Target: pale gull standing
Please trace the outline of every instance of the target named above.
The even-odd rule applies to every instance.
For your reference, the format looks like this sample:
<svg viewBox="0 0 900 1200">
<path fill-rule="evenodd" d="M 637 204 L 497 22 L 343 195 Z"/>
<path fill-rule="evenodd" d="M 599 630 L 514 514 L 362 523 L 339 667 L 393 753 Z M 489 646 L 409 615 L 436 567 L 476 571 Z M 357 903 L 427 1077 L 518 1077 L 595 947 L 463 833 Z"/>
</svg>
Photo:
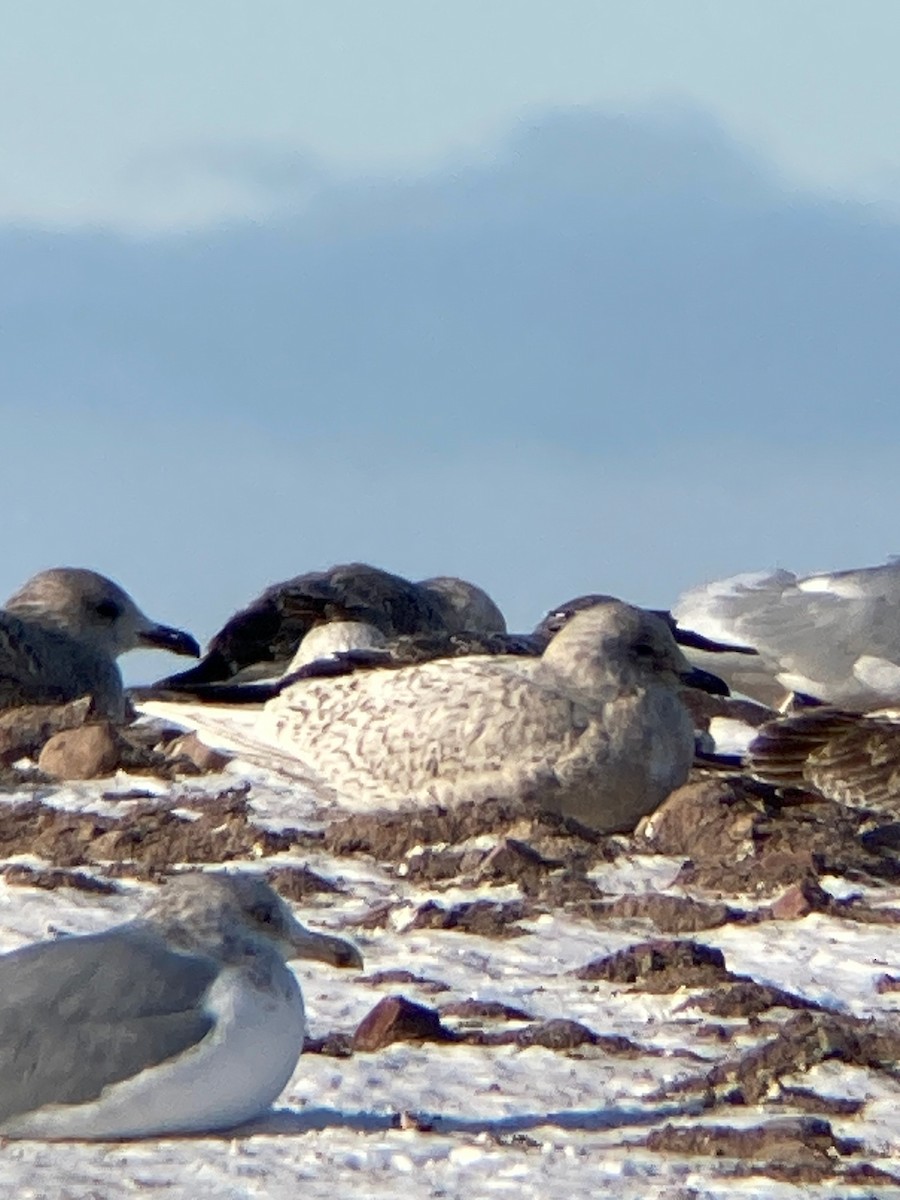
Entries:
<svg viewBox="0 0 900 1200">
<path fill-rule="evenodd" d="M 449 576 L 416 583 L 365 563 L 340 564 L 325 571 L 307 573 L 272 586 L 244 609 L 235 614 L 211 640 L 206 655 L 196 667 L 159 681 L 157 688 L 199 695 L 206 685 L 233 679 L 248 680 L 277 677 L 284 673 L 305 635 L 315 626 L 333 622 L 366 623 L 387 638 L 411 634 L 456 632 L 463 629 L 505 628 L 501 612 L 486 593 L 472 584 Z"/>
<path fill-rule="evenodd" d="M 306 1031 L 302 994 L 285 958 L 314 958 L 342 967 L 361 967 L 359 951 L 342 939 L 304 929 L 267 883 L 259 876 L 190 873 L 169 881 L 143 918 L 101 933 L 35 944 L 0 957 L 0 1134 L 11 1137 L 101 1139 L 151 1136 L 228 1129 L 261 1115 L 284 1089 L 297 1063 Z"/>
<path fill-rule="evenodd" d="M 200 647 L 188 633 L 147 619 L 124 590 L 110 580 L 88 569 L 56 568 L 35 575 L 7 601 L 0 613 L 0 709 L 26 704 L 61 703 L 91 694 L 97 714 L 122 721 L 126 709 L 121 676 L 115 660 L 121 653 L 140 647 L 154 647 L 197 657 Z"/>
<path fill-rule="evenodd" d="M 882 566 L 800 577 L 786 571 L 740 575 L 698 587 L 683 594 L 673 609 L 679 624 L 722 641 L 756 648 L 759 660 L 737 660 L 731 664 L 717 656 L 714 667 L 735 689 L 774 707 L 791 691 L 852 710 L 863 711 L 900 703 L 900 562 L 894 561 Z"/>
<path fill-rule="evenodd" d="M 692 672 L 665 623 L 654 615 L 620 602 L 607 602 L 577 613 L 550 642 L 541 657 L 484 656 L 443 659 L 393 670 L 378 670 L 332 679 L 305 679 L 292 684 L 266 706 L 255 728 L 258 736 L 297 758 L 336 793 L 373 808 L 430 800 L 449 803 L 493 797 L 525 800 L 605 832 L 630 829 L 688 777 L 694 750 L 693 724 L 678 692 Z"/>
</svg>

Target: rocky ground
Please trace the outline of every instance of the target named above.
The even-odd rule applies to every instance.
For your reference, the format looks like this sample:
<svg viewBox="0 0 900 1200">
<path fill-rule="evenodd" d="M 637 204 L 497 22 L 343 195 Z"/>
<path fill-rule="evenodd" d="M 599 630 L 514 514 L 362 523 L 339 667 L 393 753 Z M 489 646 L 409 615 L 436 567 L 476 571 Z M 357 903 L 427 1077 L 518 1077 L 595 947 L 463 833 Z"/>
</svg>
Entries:
<svg viewBox="0 0 900 1200">
<path fill-rule="evenodd" d="M 7 752 L 0 796 L 0 941 L 5 950 L 55 931 L 85 932 L 129 917 L 163 876 L 191 865 L 251 865 L 263 871 L 310 925 L 338 930 L 359 944 L 367 967 L 355 977 L 304 964 L 300 972 L 312 1035 L 280 1108 L 258 1126 L 229 1137 L 88 1146 L 8 1143 L 0 1157 L 0 1182 L 10 1195 L 84 1198 L 138 1193 L 213 1197 L 362 1195 L 455 1196 L 900 1196 L 899 955 L 894 927 L 900 920 L 900 823 L 797 793 L 786 797 L 746 781 L 699 774 L 629 837 L 596 837 L 503 805 L 390 815 L 352 812 L 278 772 L 203 754 L 155 727 L 138 725 L 102 759 L 99 778 L 66 782 L 44 746 L 38 770 L 16 768 Z"/>
</svg>

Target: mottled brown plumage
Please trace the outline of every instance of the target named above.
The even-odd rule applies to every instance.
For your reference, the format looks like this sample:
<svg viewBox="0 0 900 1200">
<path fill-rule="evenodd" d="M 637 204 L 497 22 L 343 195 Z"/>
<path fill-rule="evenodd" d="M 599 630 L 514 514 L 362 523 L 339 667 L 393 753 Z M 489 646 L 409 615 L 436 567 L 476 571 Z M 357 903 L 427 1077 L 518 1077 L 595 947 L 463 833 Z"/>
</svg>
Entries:
<svg viewBox="0 0 900 1200">
<path fill-rule="evenodd" d="M 530 801 L 604 831 L 629 829 L 686 778 L 693 756 L 693 724 L 679 696 L 679 675 L 690 670 L 666 625 L 651 614 L 617 601 L 579 612 L 537 658 L 482 656 L 439 660 L 389 671 L 379 670 L 328 680 L 306 679 L 291 685 L 266 706 L 257 728 L 259 735 L 295 756 L 338 793 L 374 807 L 432 800 L 449 803 L 497 796 Z"/>
<path fill-rule="evenodd" d="M 746 765 L 754 777 L 782 788 L 812 789 L 831 799 L 856 807 L 865 807 L 900 815 L 900 713 L 863 715 L 823 707 L 780 718 L 762 727 L 749 748 Z"/>
</svg>

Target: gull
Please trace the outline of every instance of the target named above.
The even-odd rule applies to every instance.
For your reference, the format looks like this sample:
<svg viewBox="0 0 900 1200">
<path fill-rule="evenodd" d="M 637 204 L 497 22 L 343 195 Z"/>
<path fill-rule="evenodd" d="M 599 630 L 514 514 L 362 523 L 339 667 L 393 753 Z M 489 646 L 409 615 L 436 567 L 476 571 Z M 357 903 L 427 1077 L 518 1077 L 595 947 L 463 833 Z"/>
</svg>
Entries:
<svg viewBox="0 0 900 1200">
<path fill-rule="evenodd" d="M 311 572 L 274 585 L 244 609 L 233 615 L 211 640 L 206 655 L 196 667 L 160 681 L 155 688 L 201 695 L 200 687 L 232 679 L 249 680 L 283 675 L 305 635 L 315 626 L 336 621 L 370 625 L 387 639 L 407 634 L 505 630 L 503 615 L 488 595 L 474 584 L 452 577 L 439 577 L 415 583 L 367 564 L 348 563 L 319 572 Z"/>
<path fill-rule="evenodd" d="M 0 710 L 21 705 L 62 703 L 91 694 L 97 714 L 121 722 L 125 715 L 125 701 L 121 676 L 115 660 L 122 652 L 141 647 L 156 647 L 180 654 L 199 656 L 199 646 L 189 634 L 148 619 L 119 585 L 93 571 L 74 568 L 53 568 L 33 576 L 0 608 Z"/>
<path fill-rule="evenodd" d="M 733 645 L 755 648 L 759 658 L 729 661 L 717 655 L 715 669 L 737 690 L 775 708 L 791 692 L 852 711 L 868 711 L 900 703 L 900 562 L 893 561 L 881 566 L 799 577 L 785 570 L 739 575 L 694 588 L 681 596 L 673 610 L 679 625 Z"/>
<path fill-rule="evenodd" d="M 765 725 L 758 731 L 745 756 L 743 766 L 754 778 L 781 788 L 812 789 L 830 799 L 855 808 L 865 808 L 887 813 L 896 820 L 900 815 L 900 711 L 889 709 L 862 715 L 825 706 L 783 716 Z"/>
<path fill-rule="evenodd" d="M 263 878 L 250 873 L 187 873 L 168 882 L 142 918 L 100 933 L 39 943 L 0 956 L 0 1134 L 8 1137 L 50 1139 L 113 1139 L 204 1132 L 235 1127 L 264 1113 L 288 1083 L 302 1048 L 306 1026 L 301 992 L 285 958 L 314 958 L 342 967 L 361 967 L 360 954 L 348 941 L 304 928 Z"/>
<path fill-rule="evenodd" d="M 254 730 L 259 739 L 300 760 L 326 788 L 369 808 L 431 802 L 450 803 L 496 798 L 528 801 L 605 833 L 630 829 L 687 778 L 694 752 L 693 723 L 680 697 L 681 684 L 691 681 L 691 669 L 665 623 L 654 615 L 614 600 L 579 611 L 549 642 L 541 657 L 475 656 L 437 660 L 391 670 L 377 670 L 329 679 L 300 679 L 266 704 Z"/>
<path fill-rule="evenodd" d="M 540 657 L 552 637 L 579 611 L 603 603 L 618 602 L 616 597 L 604 594 L 581 595 L 551 609 L 531 633 L 506 633 L 502 615 L 488 596 L 474 585 L 452 577 L 442 577 L 419 585 L 448 591 L 453 595 L 457 626 L 466 621 L 469 627 L 434 629 L 389 637 L 367 620 L 332 619 L 313 626 L 303 638 L 281 677 L 267 682 L 195 683 L 188 689 L 166 680 L 152 686 L 131 689 L 137 701 L 177 700 L 180 692 L 189 690 L 194 698 L 208 703 L 243 705 L 269 701 L 291 684 L 305 678 L 326 678 L 384 667 L 394 669 L 439 659 L 478 655 Z M 647 610 L 667 623 L 679 645 L 712 653 L 731 651 L 729 647 L 680 628 L 669 611 Z M 728 695 L 728 686 L 714 673 L 696 668 L 691 685 L 712 694 Z M 187 672 L 175 678 L 185 680 L 193 672 Z M 748 648 L 740 653 L 754 655 Z"/>
</svg>

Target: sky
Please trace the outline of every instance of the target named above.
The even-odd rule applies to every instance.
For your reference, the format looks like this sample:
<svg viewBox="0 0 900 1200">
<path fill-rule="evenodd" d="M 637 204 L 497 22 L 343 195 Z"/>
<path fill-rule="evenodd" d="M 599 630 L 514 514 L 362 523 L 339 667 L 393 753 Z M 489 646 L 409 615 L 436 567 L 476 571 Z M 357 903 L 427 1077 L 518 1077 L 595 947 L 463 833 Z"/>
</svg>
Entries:
<svg viewBox="0 0 900 1200">
<path fill-rule="evenodd" d="M 7 10 L 0 50 L 0 412 L 4 434 L 2 595 L 46 565 L 88 565 L 117 577 L 152 615 L 208 638 L 229 614 L 274 580 L 348 559 L 367 560 L 411 576 L 460 573 L 488 587 L 517 629 L 579 591 L 607 591 L 660 607 L 699 580 L 778 564 L 802 571 L 875 563 L 900 550 L 896 535 L 900 263 L 900 77 L 895 68 L 900 9 L 888 0 L 708 0 L 478 0 L 332 0 L 326 5 L 293 0 L 44 1 Z"/>
</svg>

